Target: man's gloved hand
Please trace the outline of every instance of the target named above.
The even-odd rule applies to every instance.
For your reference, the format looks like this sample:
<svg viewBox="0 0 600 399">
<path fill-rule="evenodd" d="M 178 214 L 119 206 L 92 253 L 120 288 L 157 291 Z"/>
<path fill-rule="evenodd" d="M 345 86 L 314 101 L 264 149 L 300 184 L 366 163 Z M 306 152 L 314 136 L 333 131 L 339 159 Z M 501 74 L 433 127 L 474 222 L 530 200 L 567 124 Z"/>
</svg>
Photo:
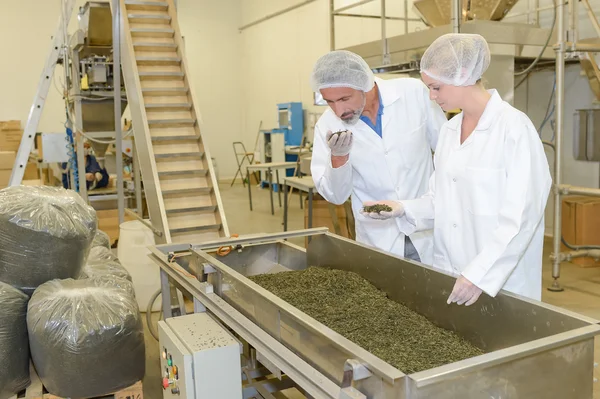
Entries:
<svg viewBox="0 0 600 399">
<path fill-rule="evenodd" d="M 375 219 L 383 220 L 400 217 L 404 216 L 405 212 L 403 205 L 399 201 L 385 200 L 383 201 L 367 201 L 363 203 L 363 208 L 359 211 L 362 215 Z M 392 210 L 385 210 L 377 211 L 371 208 L 374 207 L 387 207 Z"/>
<path fill-rule="evenodd" d="M 473 304 L 477 301 L 479 297 L 482 293 L 482 290 L 476 286 L 463 276 L 461 274 L 457 279 L 452 292 L 448 299 L 447 303 L 450 304 L 455 302 L 459 305 L 465 304 L 465 306 L 469 306 Z"/>
<path fill-rule="evenodd" d="M 331 156 L 345 156 L 349 154 L 352 146 L 353 141 L 352 132 L 348 131 L 343 132 L 338 134 L 328 131 L 326 135 L 326 140 L 331 151 Z"/>
</svg>

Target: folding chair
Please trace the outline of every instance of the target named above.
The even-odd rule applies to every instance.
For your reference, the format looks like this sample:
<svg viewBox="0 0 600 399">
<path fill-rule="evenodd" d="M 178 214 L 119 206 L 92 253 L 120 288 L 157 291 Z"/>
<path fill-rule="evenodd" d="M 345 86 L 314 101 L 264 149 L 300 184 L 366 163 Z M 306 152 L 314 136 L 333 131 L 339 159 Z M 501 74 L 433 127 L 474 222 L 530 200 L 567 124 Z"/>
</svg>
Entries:
<svg viewBox="0 0 600 399">
<path fill-rule="evenodd" d="M 249 165 L 253 164 L 254 158 L 254 152 L 247 152 L 244 143 L 237 141 L 239 142 L 233 142 L 233 147 L 238 167 L 237 171 L 232 181 L 230 186 L 233 186 L 238 175 L 239 174 L 242 180 L 243 185 L 245 188 L 245 181 L 244 174 L 242 170 L 243 165 L 245 160 L 247 160 Z"/>
</svg>

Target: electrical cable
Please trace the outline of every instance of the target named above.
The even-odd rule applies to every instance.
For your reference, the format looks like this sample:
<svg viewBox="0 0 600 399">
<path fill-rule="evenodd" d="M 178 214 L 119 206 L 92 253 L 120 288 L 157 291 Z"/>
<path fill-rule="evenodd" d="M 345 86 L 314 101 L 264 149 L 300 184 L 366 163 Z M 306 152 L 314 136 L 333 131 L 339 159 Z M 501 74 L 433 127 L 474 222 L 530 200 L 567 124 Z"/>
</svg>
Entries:
<svg viewBox="0 0 600 399">
<path fill-rule="evenodd" d="M 546 41 L 542 49 L 539 54 L 529 67 L 522 71 L 514 73 L 515 76 L 521 76 L 530 73 L 540 60 L 550 41 L 556 24 L 557 16 L 557 10 L 556 12 L 557 5 L 556 0 L 553 0 L 553 8 L 552 6 L 553 14 L 553 18 L 549 33 Z"/>
</svg>

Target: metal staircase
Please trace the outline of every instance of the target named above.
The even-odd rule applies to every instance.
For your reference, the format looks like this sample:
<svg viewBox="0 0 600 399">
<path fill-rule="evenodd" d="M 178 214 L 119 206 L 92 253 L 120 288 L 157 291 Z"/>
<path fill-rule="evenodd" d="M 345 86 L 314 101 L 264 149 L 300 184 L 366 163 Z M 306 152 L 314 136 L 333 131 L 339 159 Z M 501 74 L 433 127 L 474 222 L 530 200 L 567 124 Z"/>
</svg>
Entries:
<svg viewBox="0 0 600 399">
<path fill-rule="evenodd" d="M 161 1 L 120 0 L 121 45 L 123 74 L 134 128 L 134 135 L 139 158 L 149 212 L 152 225 L 164 235 L 156 241 L 171 242 L 200 242 L 230 235 L 228 229 L 210 156 L 198 125 L 199 113 L 196 100 L 189 79 L 189 66 L 184 55 L 183 44 L 173 0 Z"/>
</svg>

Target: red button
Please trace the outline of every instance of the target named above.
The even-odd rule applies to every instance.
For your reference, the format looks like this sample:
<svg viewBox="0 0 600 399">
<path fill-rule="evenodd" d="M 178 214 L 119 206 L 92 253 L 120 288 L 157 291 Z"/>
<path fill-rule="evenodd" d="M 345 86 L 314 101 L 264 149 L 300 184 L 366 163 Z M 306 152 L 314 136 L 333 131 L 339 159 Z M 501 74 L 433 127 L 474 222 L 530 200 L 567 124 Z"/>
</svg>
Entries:
<svg viewBox="0 0 600 399">
<path fill-rule="evenodd" d="M 167 389 L 170 385 L 169 379 L 167 378 L 163 378 L 162 383 L 164 389 Z"/>
</svg>

